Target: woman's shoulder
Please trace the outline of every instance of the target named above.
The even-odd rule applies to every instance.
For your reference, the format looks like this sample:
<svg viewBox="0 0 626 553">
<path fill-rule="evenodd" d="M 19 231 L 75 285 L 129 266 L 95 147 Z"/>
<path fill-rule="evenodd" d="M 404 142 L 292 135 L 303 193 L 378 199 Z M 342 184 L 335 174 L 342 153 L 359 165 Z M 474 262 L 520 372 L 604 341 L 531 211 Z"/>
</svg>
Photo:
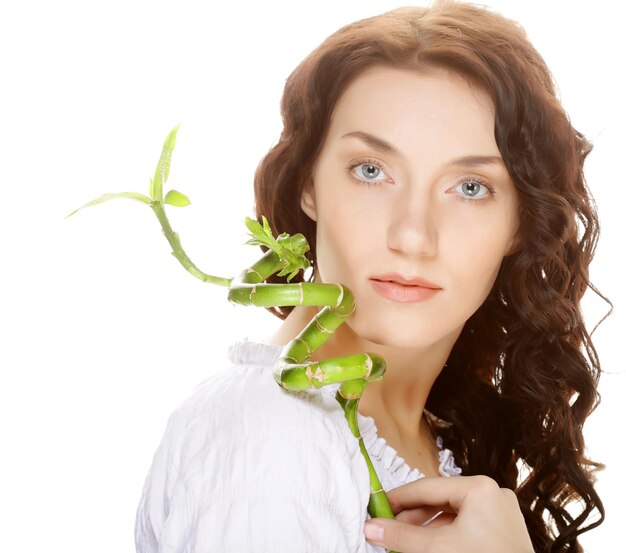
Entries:
<svg viewBox="0 0 626 553">
<path fill-rule="evenodd" d="M 359 453 L 358 445 L 350 433 L 342 409 L 327 390 L 288 391 L 280 387 L 273 378 L 273 368 L 282 347 L 244 340 L 236 343 L 229 349 L 227 366 L 200 383 L 193 392 L 170 416 L 165 434 L 156 455 L 163 457 L 166 464 L 188 474 L 205 474 L 207 464 L 211 465 L 213 474 L 236 475 L 233 463 L 254 465 L 255 472 L 265 460 L 284 465 L 286 471 L 290 463 L 301 464 L 303 458 L 316 459 L 321 462 L 341 463 L 341 457 L 353 465 Z"/>
<path fill-rule="evenodd" d="M 328 393 L 312 390 L 297 392 L 285 390 L 276 383 L 273 376 L 273 367 L 281 351 L 280 346 L 244 340 L 229 347 L 226 366 L 201 382 L 190 395 L 170 416 L 170 426 L 174 426 L 178 434 L 202 434 L 213 440 L 222 437 L 231 439 L 247 434 L 269 439 L 276 436 L 278 431 L 303 438 L 303 425 L 312 431 L 328 433 L 333 428 L 327 424 L 329 420 L 337 423 L 337 427 L 343 429 L 345 422 L 344 416 L 337 402 L 329 401 Z"/>
<path fill-rule="evenodd" d="M 280 352 L 280 347 L 243 341 L 230 349 L 226 368 L 204 380 L 170 417 L 165 435 L 154 457 L 138 511 L 136 529 L 137 543 L 155 543 L 159 539 L 178 544 L 182 537 L 208 543 L 200 534 L 208 528 L 221 527 L 220 539 L 226 544 L 222 550 L 233 550 L 232 544 L 242 544 L 245 551 L 253 534 L 257 540 L 279 540 L 278 549 L 307 536 L 312 528 L 327 528 L 330 533 L 324 539 L 344 539 L 349 536 L 350 550 L 357 551 L 362 538 L 360 529 L 369 494 L 369 477 L 357 443 L 350 433 L 340 406 L 329 394 L 316 390 L 294 393 L 282 389 L 273 379 L 272 368 Z M 256 524 L 268 523 L 267 531 L 257 527 L 249 537 L 241 528 L 250 528 L 252 514 Z M 281 522 L 266 520 L 270 513 L 278 513 Z M 285 533 L 287 519 L 292 529 Z M 324 542 L 318 550 L 329 550 Z"/>
</svg>

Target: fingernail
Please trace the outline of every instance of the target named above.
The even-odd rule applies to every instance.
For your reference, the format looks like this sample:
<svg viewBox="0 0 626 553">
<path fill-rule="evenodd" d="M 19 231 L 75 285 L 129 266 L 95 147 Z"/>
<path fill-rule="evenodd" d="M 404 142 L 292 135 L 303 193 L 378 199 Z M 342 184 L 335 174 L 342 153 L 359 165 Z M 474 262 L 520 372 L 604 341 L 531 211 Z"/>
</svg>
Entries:
<svg viewBox="0 0 626 553">
<path fill-rule="evenodd" d="M 377 524 L 372 522 L 366 522 L 364 529 L 365 535 L 367 539 L 375 541 L 382 541 L 384 537 L 384 530 L 383 526 Z"/>
</svg>

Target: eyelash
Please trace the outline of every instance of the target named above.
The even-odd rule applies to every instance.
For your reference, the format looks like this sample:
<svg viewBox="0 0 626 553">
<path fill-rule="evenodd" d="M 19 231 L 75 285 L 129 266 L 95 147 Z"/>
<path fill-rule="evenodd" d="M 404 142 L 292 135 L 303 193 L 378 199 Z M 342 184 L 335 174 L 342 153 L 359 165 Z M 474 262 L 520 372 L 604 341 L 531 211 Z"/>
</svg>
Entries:
<svg viewBox="0 0 626 553">
<path fill-rule="evenodd" d="M 368 188 L 379 185 L 382 181 L 372 181 L 365 179 L 361 179 L 354 175 L 353 171 L 360 165 L 374 165 L 372 166 L 377 167 L 382 171 L 386 170 L 385 169 L 382 163 L 375 159 L 366 158 L 364 159 L 360 159 L 352 163 L 348 166 L 348 170 L 352 178 L 359 184 L 367 184 Z"/>
<path fill-rule="evenodd" d="M 353 170 L 360 165 L 373 165 L 384 171 L 384 165 L 375 159 L 366 158 L 356 161 L 348 167 L 350 175 L 358 184 L 367 184 L 368 188 L 379 185 L 381 181 L 370 181 L 358 178 L 353 174 Z M 463 177 L 456 182 L 455 187 L 464 182 L 475 182 L 486 188 L 490 197 L 495 196 L 495 190 L 492 185 L 483 178 L 472 175 L 468 175 Z M 487 197 L 484 196 L 477 199 L 460 194 L 459 197 L 462 201 L 471 202 L 476 202 Z"/>
<path fill-rule="evenodd" d="M 470 196 L 465 196 L 462 194 L 458 195 L 461 201 L 468 202 L 477 202 L 488 198 L 492 198 L 497 194 L 493 186 L 483 178 L 472 175 L 466 175 L 456 181 L 456 184 L 451 188 L 453 189 L 465 182 L 476 182 L 482 186 L 487 189 L 487 195 L 479 198 L 475 199 Z"/>
</svg>

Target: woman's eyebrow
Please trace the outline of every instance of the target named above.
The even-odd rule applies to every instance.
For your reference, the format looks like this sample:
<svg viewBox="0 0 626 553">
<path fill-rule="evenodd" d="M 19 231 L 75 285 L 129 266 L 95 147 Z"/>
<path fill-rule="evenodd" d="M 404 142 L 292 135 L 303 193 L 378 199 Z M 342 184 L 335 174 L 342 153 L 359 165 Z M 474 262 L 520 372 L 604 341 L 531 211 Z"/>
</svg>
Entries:
<svg viewBox="0 0 626 553">
<path fill-rule="evenodd" d="M 443 165 L 448 166 L 455 166 L 476 167 L 488 165 L 500 165 L 505 168 L 504 160 L 500 156 L 488 155 L 483 156 L 479 155 L 470 155 L 468 156 L 464 156 L 450 160 Z"/>
<path fill-rule="evenodd" d="M 345 134 L 340 138 L 352 137 L 356 137 L 381 153 L 393 155 L 401 158 L 400 152 L 396 148 L 386 141 L 368 133 L 361 131 L 354 131 Z"/>
<path fill-rule="evenodd" d="M 503 159 L 499 156 L 495 155 L 470 155 L 451 159 L 443 165 L 448 167 L 455 166 L 475 167 L 489 165 L 504 165 Z M 345 134 L 340 138 L 353 137 L 358 138 L 371 147 L 382 153 L 399 157 L 403 157 L 401 153 L 392 145 L 388 142 L 371 134 L 361 131 L 354 131 Z"/>
</svg>

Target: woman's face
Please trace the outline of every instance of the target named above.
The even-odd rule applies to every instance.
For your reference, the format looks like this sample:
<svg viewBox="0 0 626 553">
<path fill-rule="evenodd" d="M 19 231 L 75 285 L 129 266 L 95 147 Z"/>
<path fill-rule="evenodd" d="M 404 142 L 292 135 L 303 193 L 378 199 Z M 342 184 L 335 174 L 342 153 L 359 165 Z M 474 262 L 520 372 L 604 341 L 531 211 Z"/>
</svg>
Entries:
<svg viewBox="0 0 626 553">
<path fill-rule="evenodd" d="M 485 93 L 469 87 L 461 78 L 444 72 L 430 75 L 376 65 L 351 83 L 336 105 L 322 150 L 313 169 L 312 186 L 303 193 L 301 207 L 317 224 L 317 259 L 316 282 L 342 282 L 353 291 L 358 309 L 346 323 L 360 337 L 378 344 L 399 347 L 426 347 L 444 341 L 455 341 L 467 319 L 480 307 L 491 289 L 504 256 L 511 252 L 518 223 L 518 204 L 515 188 L 503 162 L 494 138 L 494 114 L 491 100 Z M 393 273 L 409 279 L 425 279 L 438 289 L 434 292 L 413 286 L 404 288 L 396 284 L 380 284 L 379 280 L 394 280 Z"/>
</svg>

